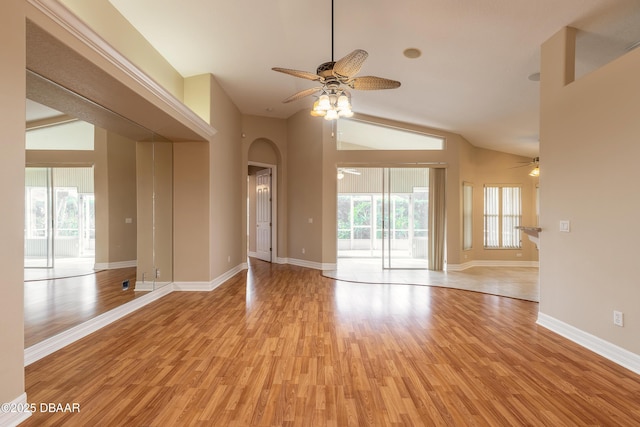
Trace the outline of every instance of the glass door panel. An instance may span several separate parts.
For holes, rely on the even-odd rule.
[[[427,238],[428,234],[428,168],[385,168],[383,174],[383,194],[381,200],[381,229],[382,263],[384,269],[424,269],[428,268]]]
[[[25,168],[25,223],[24,237],[25,245],[24,249],[25,267],[30,268],[53,268],[52,200],[51,195],[51,185],[52,177],[50,168]]]

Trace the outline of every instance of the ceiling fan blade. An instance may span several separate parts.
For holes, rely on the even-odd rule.
[[[316,87],[314,88],[306,89],[296,93],[282,101],[284,102],[282,103],[286,103],[294,101],[313,94],[318,91],[322,90],[322,87]]]
[[[365,50],[357,49],[355,50],[336,62],[333,67],[334,74],[344,77],[351,77],[359,72],[364,62],[368,58],[368,54]]]
[[[342,169],[343,172],[349,174],[357,175],[361,175],[361,173],[359,171],[351,169]]]
[[[401,82],[384,78],[372,76],[364,76],[353,79],[349,84],[350,87],[357,90],[369,90],[392,89],[397,88],[401,86]]]
[[[310,72],[302,71],[291,69],[275,67],[271,70],[291,75],[297,77],[316,81],[322,78],[316,74]]]

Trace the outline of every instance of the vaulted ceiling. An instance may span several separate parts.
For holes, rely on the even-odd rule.
[[[354,91],[352,101],[354,112],[457,132],[477,146],[528,156],[538,155],[539,83],[528,78],[539,70],[541,44],[565,25],[578,28],[577,76],[581,76],[623,54],[640,40],[640,0],[396,0],[334,0],[334,28],[335,60],[356,49],[364,49],[370,54],[359,75],[375,75],[402,81],[400,89],[380,91]],[[275,66],[314,72],[319,64],[331,60],[331,0],[302,1],[298,0],[257,1],[189,0],[159,2],[155,0],[109,0],[184,77],[211,72],[244,114],[285,118],[302,109],[310,109],[313,99],[308,97],[285,105],[281,101],[295,92],[315,86],[314,82],[271,71]],[[420,49],[422,56],[411,60],[402,54],[406,48]]]

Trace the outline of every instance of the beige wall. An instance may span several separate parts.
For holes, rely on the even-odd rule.
[[[540,260],[540,312],[639,355],[640,351],[640,286],[633,266],[637,263],[638,243],[640,239],[638,183],[637,169],[640,156],[640,121],[637,116],[640,109],[640,49],[634,50],[576,81],[572,81],[575,45],[572,32],[563,30],[542,46],[541,91],[541,131],[540,154],[542,162],[540,182],[541,198],[540,224],[542,228]],[[614,309],[624,312],[624,327],[614,326],[612,320]],[[571,230],[568,234],[559,232],[559,220],[571,220]]]
[[[151,45],[111,4],[108,0],[59,0],[69,9],[116,49],[139,68],[145,72],[166,89],[179,99],[183,100],[183,78]]]
[[[63,167],[75,167],[79,166],[90,167],[94,164],[94,151],[84,150],[26,150],[26,163],[28,166]]]
[[[210,250],[209,246],[210,234],[210,212],[209,199],[210,195],[209,168],[209,143],[196,142],[192,143],[175,143],[173,152],[174,180],[174,282],[206,282],[210,281]]]
[[[94,171],[95,187],[96,229],[96,263],[109,263],[135,261],[137,257],[137,245],[136,241],[137,225],[136,162],[136,146],[135,142],[121,136],[96,127],[94,143],[95,165]],[[126,223],[125,218],[132,218],[132,223]]]
[[[25,138],[25,36],[24,3],[20,0],[8,0],[3,3],[0,18],[0,40],[2,40],[0,76],[0,144],[2,151],[0,158],[0,179],[4,183],[0,188],[0,219],[0,269],[2,273],[0,280],[0,325],[0,370],[0,402],[9,402],[19,397],[25,390],[23,368],[24,363],[23,308],[23,252]]]
[[[217,131],[212,140],[209,154],[211,194],[210,199],[210,216],[211,278],[215,279],[235,267],[245,263],[246,243],[243,244],[246,233],[246,209],[242,210],[247,201],[241,196],[246,193],[246,164],[242,164],[242,118],[239,111],[212,75],[210,76],[211,124]]]
[[[323,165],[321,161],[323,157],[323,132],[322,128],[326,121],[310,116],[307,110],[302,110],[288,119],[287,150],[287,198],[288,258],[319,263],[323,262],[323,239],[328,238],[322,234],[323,219]]]

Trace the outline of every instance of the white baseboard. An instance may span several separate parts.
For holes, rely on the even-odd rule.
[[[312,261],[295,259],[293,258],[288,258],[286,263],[293,265],[320,270],[337,270],[337,263],[320,263]]]
[[[288,258],[276,257],[275,258],[273,261],[274,263],[279,264],[287,264],[289,263],[289,259]]]
[[[134,291],[152,291],[159,288],[164,287],[173,283],[174,282],[142,282],[136,281],[136,285],[135,286]]]
[[[251,257],[257,258],[257,252],[252,251],[248,251],[248,256]]]
[[[631,352],[618,346],[561,321],[543,313],[539,313],[538,318],[536,323],[610,360],[640,375],[640,355]]]
[[[474,260],[461,264],[447,264],[445,271],[462,271],[474,267],[539,267],[539,261],[517,261],[495,260]]]
[[[242,263],[231,269],[209,282],[174,282],[173,287],[175,291],[212,291],[238,273],[248,268],[248,263]]]
[[[137,260],[133,260],[129,261],[125,261],[109,263],[95,263],[94,270],[105,270],[125,268],[133,267],[137,267]]]
[[[31,416],[33,412],[24,410],[24,409],[28,407],[27,396],[25,392],[11,402],[3,403],[3,406],[8,404],[9,411],[5,412],[4,407],[0,414],[0,426],[13,427],[17,426]]]
[[[56,351],[92,333],[105,326],[172,292],[173,286],[165,286],[147,294],[139,297],[109,311],[36,344],[24,350],[25,367]]]

